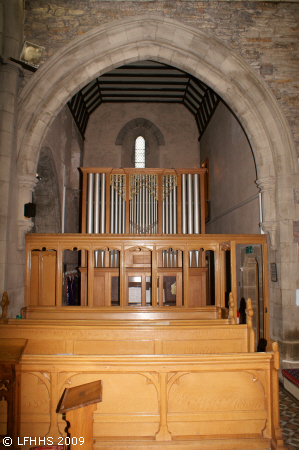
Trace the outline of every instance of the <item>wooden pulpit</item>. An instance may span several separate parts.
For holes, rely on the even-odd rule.
[[[66,389],[65,390],[60,403],[59,413],[65,413],[66,420],[70,425],[69,429],[70,439],[70,449],[77,449],[84,441],[84,450],[93,450],[93,413],[97,408],[97,403],[102,401],[102,379],[94,382],[89,383],[75,387]]]

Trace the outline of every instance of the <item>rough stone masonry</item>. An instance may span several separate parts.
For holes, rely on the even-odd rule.
[[[276,2],[184,1],[121,1],[77,0],[25,0],[25,11],[24,39],[45,47],[43,62],[60,48],[79,35],[105,24],[128,17],[153,13],[180,21],[195,27],[212,35],[241,55],[259,72],[274,94],[290,124],[299,156],[299,131],[298,127],[299,111],[299,99],[298,95],[299,75],[299,6],[297,2]],[[30,71],[25,73],[23,86],[31,75]]]

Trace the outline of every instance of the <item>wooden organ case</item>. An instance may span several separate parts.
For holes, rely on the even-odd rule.
[[[24,320],[10,320],[0,327],[0,338],[14,337],[29,340],[17,370],[22,386],[22,397],[20,411],[20,435],[53,436],[56,444],[65,436],[65,422],[56,409],[65,388],[103,380],[103,400],[94,411],[93,424],[94,449],[109,450],[191,450],[195,448],[226,449],[284,449],[279,426],[278,397],[279,354],[277,344],[269,341],[268,302],[267,240],[265,235],[205,235],[205,169],[136,169],[82,168],[82,231],[77,234],[27,234],[26,239],[25,306],[22,311]],[[236,321],[241,296],[249,297],[248,292],[255,293],[248,301],[240,325]],[[259,336],[268,340],[268,353],[255,353]],[[239,255],[252,255],[244,266],[244,284],[240,276]],[[249,284],[253,272],[258,275],[253,287]]]

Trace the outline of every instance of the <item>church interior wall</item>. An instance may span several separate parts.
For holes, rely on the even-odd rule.
[[[143,133],[146,140],[146,167],[163,167],[168,168],[199,167],[199,152],[198,131],[194,117],[185,106],[177,104],[131,103],[106,103],[101,105],[91,114],[86,131],[86,138],[84,142],[84,149],[83,166],[88,167],[133,167],[132,153],[134,148],[134,139]],[[122,145],[116,145],[116,139],[121,129],[130,121],[139,118],[143,118],[148,120],[158,127],[164,137],[165,145],[158,145],[151,131],[139,126],[126,135]]]
[[[81,2],[77,0],[70,2],[51,0],[41,7],[40,2],[33,0],[26,1],[25,39],[46,46],[44,61],[76,37],[109,22],[126,17],[128,14],[139,15],[154,11],[161,16],[170,17],[197,27],[198,30],[205,31],[227,45],[229,49],[243,57],[261,76],[269,86],[288,120],[297,146],[299,141],[297,125],[298,109],[297,103],[299,74],[297,61],[299,48],[298,37],[299,8],[297,3],[269,3],[217,2],[132,2]],[[284,267],[283,276],[279,266],[280,254],[279,245],[272,236],[276,253],[270,251],[271,261],[279,261],[277,265],[279,280],[276,286],[278,303],[274,305],[273,314],[276,322],[284,320],[286,332],[283,339],[298,343],[298,336],[293,331],[295,322],[298,318],[299,309],[295,306],[294,287],[296,276],[294,269],[298,260],[298,252],[293,252],[291,256],[287,249],[294,250],[293,233],[293,215],[287,216],[283,224],[284,212],[282,209],[276,219],[281,221],[281,227],[276,231],[284,245],[281,249],[281,260]],[[24,264],[23,254],[16,251],[16,232],[5,229],[3,243],[7,236],[14,249],[3,247],[5,254],[14,263],[10,266],[6,260],[6,267],[18,277],[20,289],[24,278],[16,269],[18,264]],[[9,294],[13,300],[12,318],[22,301],[20,294],[15,295],[13,279],[8,283],[3,281],[3,286],[9,290]],[[293,180],[287,173],[276,182],[280,187],[285,180],[290,181],[287,186],[293,208]],[[6,210],[3,216],[6,227],[17,220],[17,210],[13,203],[9,203],[12,212],[11,219],[7,221]],[[16,164],[16,154],[12,150],[9,155],[10,161]],[[24,70],[23,87],[30,74]],[[18,176],[12,167],[10,177]],[[9,187],[14,185],[15,181],[10,179]],[[1,186],[3,192],[9,184]],[[259,167],[265,161],[257,161]],[[7,69],[2,65],[2,73]],[[284,289],[284,299],[280,297]],[[297,315],[292,315],[296,308]],[[283,160],[284,155],[277,157]],[[275,173],[268,175],[274,178]],[[283,226],[288,229],[284,233]],[[13,189],[10,194],[13,199]],[[297,219],[299,218],[297,205]],[[10,236],[6,232],[15,234]],[[287,289],[290,295],[286,296]],[[290,356],[295,359],[294,353]]]
[[[63,220],[65,220],[64,231],[70,233],[74,233],[79,232],[79,211],[80,177],[79,168],[82,162],[83,148],[83,140],[81,137],[67,105],[66,104],[52,123],[42,144],[42,149],[47,148],[49,156],[53,167],[52,180],[49,180],[49,173],[46,175],[47,179],[43,179],[43,174],[38,174],[42,178],[37,184],[33,198],[36,203],[37,214],[35,220],[35,232],[62,232]],[[65,201],[65,218],[62,217],[62,210]],[[53,213],[57,218],[56,223],[53,222]],[[53,194],[54,188],[52,184],[55,184],[56,197]]]
[[[208,158],[209,160],[210,217],[210,221],[206,225],[206,232],[211,234],[224,233],[236,233],[247,234],[260,232],[259,223],[259,210],[258,189],[255,183],[257,177],[255,164],[250,145],[244,132],[237,120],[224,103],[220,102],[201,140],[201,164]]]
[[[42,4],[35,0],[26,0],[25,5],[24,39],[38,44],[45,47],[43,62],[65,45],[75,38],[102,25],[131,16],[132,17],[154,13],[163,17],[175,19],[212,35],[226,45],[231,50],[241,55],[261,76],[271,89],[288,120],[292,130],[297,149],[299,148],[299,136],[297,124],[298,111],[297,94],[299,75],[297,63],[299,50],[298,35],[299,9],[297,2],[273,2],[213,2],[199,1],[147,2],[97,1],[93,2],[50,0]],[[30,76],[31,72],[25,71],[23,82],[23,86]]]

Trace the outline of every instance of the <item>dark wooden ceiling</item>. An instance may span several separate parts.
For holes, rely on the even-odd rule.
[[[190,74],[165,64],[152,61],[140,61],[135,63],[122,66],[98,77],[76,93],[68,103],[71,112],[83,138],[85,133],[89,117],[102,103],[113,102],[135,102],[176,103],[183,104],[193,115],[196,121],[199,132],[199,140],[200,140],[220,100],[217,94],[206,85]]]

